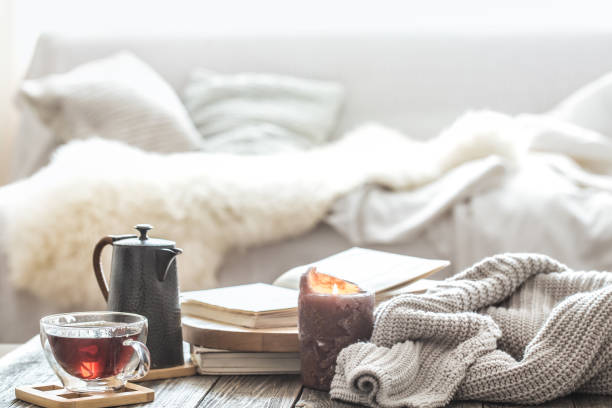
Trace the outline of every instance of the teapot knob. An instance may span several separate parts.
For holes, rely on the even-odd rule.
[[[148,239],[147,234],[147,232],[153,228],[153,226],[148,224],[139,224],[133,227],[139,231],[141,235],[140,234],[139,240],[143,241]]]

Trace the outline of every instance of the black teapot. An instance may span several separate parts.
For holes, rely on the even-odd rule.
[[[103,238],[96,244],[93,254],[93,267],[101,291],[108,305],[108,310],[141,314],[148,318],[148,327],[147,346],[151,354],[151,368],[164,368],[184,364],[181,325],[181,319],[176,262],[175,257],[183,252],[171,241],[147,237],[147,232],[154,227],[146,224],[140,224],[135,226],[141,235],[110,235]],[[103,248],[110,243],[113,247],[110,291],[105,278],[100,260]]]

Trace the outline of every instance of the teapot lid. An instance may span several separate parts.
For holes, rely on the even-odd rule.
[[[168,240],[155,238],[151,238],[147,236],[147,232],[153,228],[153,226],[148,224],[139,224],[134,227],[140,232],[140,236],[132,238],[118,240],[113,243],[113,245],[118,246],[146,246],[165,247],[174,248],[176,244],[172,241]]]

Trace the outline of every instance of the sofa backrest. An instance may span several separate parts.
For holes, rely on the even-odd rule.
[[[368,120],[381,122],[419,138],[431,137],[464,111],[470,109],[489,108],[509,113],[540,112],[550,108],[573,90],[612,69],[612,33],[577,33],[457,32],[443,30],[426,32],[415,30],[392,34],[345,34],[282,36],[210,36],[198,35],[166,36],[113,36],[93,38],[72,36],[46,35],[41,38],[28,75],[32,77],[67,70],[81,63],[125,49],[130,50],[147,62],[166,79],[180,93],[190,71],[196,67],[204,67],[222,72],[269,72],[341,81],[346,87],[348,97],[340,132]]]
[[[40,38],[27,75],[31,78],[68,70],[82,63],[128,49],[148,63],[180,93],[192,68],[201,67],[228,73],[249,71],[277,73],[340,81],[346,86],[347,101],[337,134],[341,133],[365,121],[378,121],[421,139],[433,136],[466,110],[488,108],[508,113],[541,112],[549,109],[572,91],[612,69],[612,32],[561,31],[557,33],[515,31],[508,29],[491,30],[426,29],[407,29],[402,33],[354,33],[283,35],[204,35],[200,34],[123,36],[115,33],[102,37],[90,37],[46,34]],[[15,178],[24,176],[43,164],[54,145],[51,137],[46,136],[30,115],[25,114],[14,157],[22,167],[15,171]],[[33,149],[41,150],[37,157]]]
[[[392,34],[345,34],[285,36],[213,36],[193,35],[171,36],[114,36],[92,38],[75,36],[45,35],[40,39],[28,76],[33,77],[67,70],[81,63],[105,56],[123,49],[129,49],[152,66],[180,93],[190,71],[196,67],[204,67],[222,72],[269,72],[341,81],[346,87],[348,97],[340,132],[368,120],[381,122],[419,138],[431,137],[464,111],[470,109],[489,108],[509,113],[540,112],[550,108],[574,89],[612,69],[612,33],[572,33],[460,32],[444,31],[420,32],[416,31]]]

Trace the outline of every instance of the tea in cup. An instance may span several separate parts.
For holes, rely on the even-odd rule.
[[[45,356],[66,389],[75,392],[105,392],[121,389],[127,381],[144,377],[149,372],[150,362],[150,355],[146,346],[147,320],[144,316],[129,313],[111,312],[83,312],[51,315],[40,319],[40,336]]]

